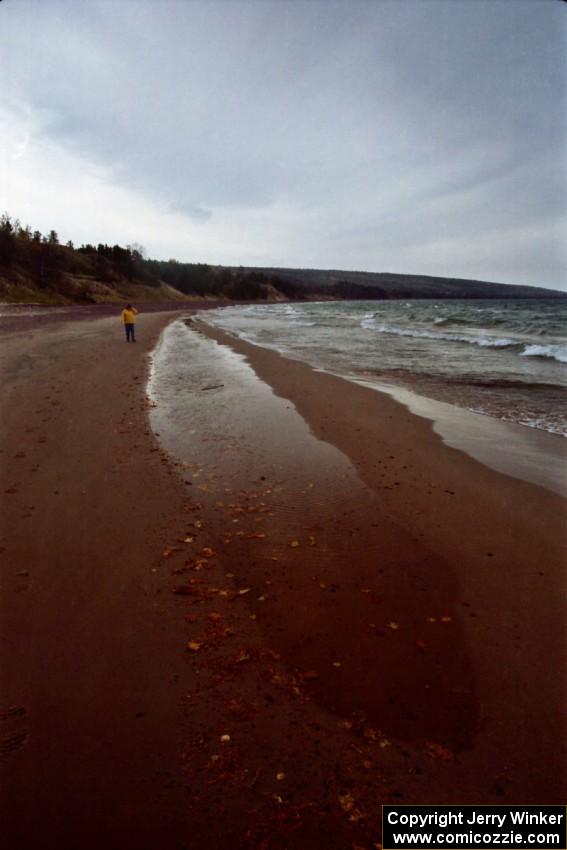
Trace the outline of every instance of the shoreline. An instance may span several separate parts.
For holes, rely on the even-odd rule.
[[[303,850],[377,843],[379,802],[559,802],[564,797],[564,679],[562,585],[563,556],[558,549],[564,502],[540,488],[496,474],[442,443],[431,427],[391,399],[268,352],[190,332],[194,354],[172,397],[191,400],[193,414],[183,429],[192,460],[177,457],[166,432],[152,433],[167,408],[145,399],[148,359],[163,331],[176,325],[173,314],[140,315],[137,347],[125,346],[118,318],[66,323],[5,335],[0,354],[6,401],[1,412],[3,488],[0,566],[2,570],[3,784],[4,835],[25,850],[47,834],[64,849],[120,845],[126,848],[259,847],[267,840]]]
[[[410,387],[361,381],[354,381],[373,390],[390,395],[415,415],[431,422],[435,431],[447,446],[461,451],[485,466],[495,471],[544,488],[562,497],[567,498],[567,481],[564,470],[567,459],[567,446],[563,435],[496,417],[422,395]]]
[[[43,327],[59,326],[72,322],[92,321],[98,318],[115,317],[120,314],[122,308],[128,301],[127,297],[112,303],[47,305],[39,303],[0,303],[0,333],[32,333]],[[141,302],[140,307],[143,314],[197,311],[225,306],[225,302],[218,300],[203,300],[201,301],[184,300],[169,302],[155,302],[151,303]]]
[[[301,397],[300,380],[320,377],[327,390],[327,397],[348,395],[358,400],[358,414],[366,407],[385,408],[387,417],[393,417],[401,413],[401,418],[419,437],[427,440],[427,448],[448,458],[462,456],[467,469],[471,471],[476,481],[480,481],[483,468],[489,482],[494,474],[498,482],[509,478],[509,486],[529,487],[525,492],[532,495],[542,488],[553,516],[565,522],[562,512],[564,493],[560,492],[550,483],[531,481],[513,470],[512,464],[490,456],[494,453],[487,447],[485,460],[475,456],[473,439],[463,433],[452,433],[450,419],[457,420],[463,416],[462,432],[478,421],[489,426],[488,439],[492,436],[491,431],[513,443],[515,434],[523,435],[544,451],[547,444],[556,450],[547,449],[547,453],[559,464],[562,458],[563,441],[558,435],[475,413],[459,407],[420,395],[408,388],[359,381],[333,372],[320,369],[306,362],[247,341],[195,317],[195,327],[209,338],[236,351],[248,361],[258,376],[269,384],[275,393],[291,400],[316,435],[332,442],[357,463],[356,450],[352,443],[348,446],[338,431],[333,435],[329,424],[322,426],[316,405]],[[289,364],[296,374],[292,380],[285,381],[285,364]],[[430,474],[436,463],[432,461],[423,467]],[[438,408],[448,408],[453,412],[444,414]],[[361,477],[368,479],[368,472],[360,471]],[[341,406],[332,402],[333,413]],[[498,462],[507,467],[506,471],[498,468]],[[318,392],[319,398],[323,397],[323,391]],[[483,438],[478,442],[488,442]]]
[[[419,418],[389,396],[356,385],[222,333],[199,321],[199,331],[244,356],[260,379],[266,381],[277,396],[291,401],[315,437],[338,448],[353,464],[361,480],[378,496],[384,516],[409,533],[430,553],[455,570],[460,599],[478,612],[476,618],[462,617],[476,675],[482,679],[481,703],[488,698],[492,711],[503,711],[507,701],[518,700],[518,714],[504,710],[514,734],[507,744],[511,755],[529,725],[537,738],[539,696],[550,683],[540,669],[541,655],[555,659],[555,672],[550,697],[550,725],[544,737],[557,748],[565,737],[565,649],[563,639],[566,613],[562,605],[565,559],[562,548],[565,532],[565,501],[556,494],[524,481],[493,471],[462,452],[444,444],[429,421]],[[513,674],[503,689],[496,687],[510,658],[515,666],[522,656],[521,694],[503,691],[512,685]],[[565,754],[559,754],[554,775],[565,777]],[[494,689],[501,690],[495,701],[488,695]],[[522,733],[516,723],[527,725]],[[540,751],[531,753],[535,761]]]
[[[209,323],[242,339],[307,363],[313,367],[354,381],[374,385],[380,390],[400,390],[502,421],[527,426],[534,431],[567,436],[567,421],[564,414],[565,370],[560,362],[567,354],[558,331],[559,315],[554,319],[548,305],[536,313],[531,336],[525,334],[530,310],[518,303],[513,310],[465,304],[453,307],[434,302],[423,304],[423,316],[416,302],[373,307],[371,302],[352,302],[343,308],[336,305],[273,306],[221,311],[211,314]]]

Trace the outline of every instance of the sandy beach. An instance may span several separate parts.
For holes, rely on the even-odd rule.
[[[544,488],[495,471],[443,443],[430,424],[388,396],[212,330],[195,315],[190,324],[194,349],[176,413],[160,405],[159,382],[148,399],[149,355],[178,311],[140,314],[137,345],[126,345],[116,316],[12,328],[0,339],[2,488],[0,493],[2,804],[2,833],[13,848],[246,848],[250,850],[377,847],[381,803],[562,803],[567,792],[565,747],[565,500]]]

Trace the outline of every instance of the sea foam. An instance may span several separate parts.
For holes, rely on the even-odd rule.
[[[555,360],[563,363],[567,363],[567,345],[529,345],[521,352],[521,356],[532,357],[536,357]]]
[[[440,332],[424,329],[411,329],[398,327],[376,322],[374,318],[364,317],[360,323],[360,327],[366,330],[372,330],[381,333],[406,337],[472,344],[484,347],[502,348],[515,346],[519,344],[517,340],[505,337],[496,337],[484,335],[470,336]]]

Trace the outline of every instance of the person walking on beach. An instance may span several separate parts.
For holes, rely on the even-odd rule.
[[[127,342],[131,341],[136,343],[135,334],[135,326],[136,316],[138,312],[131,304],[127,304],[126,308],[122,311],[121,318],[125,328]]]

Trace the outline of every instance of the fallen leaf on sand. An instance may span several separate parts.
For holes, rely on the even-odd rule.
[[[306,671],[301,674],[301,678],[305,680],[314,680],[319,678],[319,673],[315,671]]]
[[[190,651],[195,652],[199,651],[202,645],[202,644],[196,641],[190,641],[187,643],[187,647]]]
[[[235,658],[235,662],[238,663],[242,663],[250,659],[250,655],[248,651],[246,649],[242,648],[238,653]]]
[[[450,750],[434,742],[425,742],[425,751],[430,758],[446,761],[452,761],[455,757],[454,753]]]

